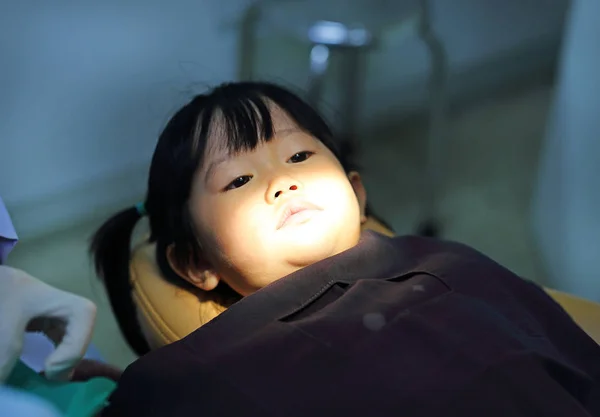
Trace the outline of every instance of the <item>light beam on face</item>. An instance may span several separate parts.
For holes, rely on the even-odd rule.
[[[207,151],[202,170],[195,177],[190,200],[190,210],[198,233],[202,238],[213,273],[242,295],[247,295],[296,270],[341,252],[355,245],[359,241],[361,217],[364,213],[365,197],[360,177],[355,173],[349,177],[335,156],[322,142],[301,130],[284,113],[274,111],[273,120],[276,134],[272,141],[261,143],[252,151],[229,154],[224,146],[217,146],[218,136],[213,137],[213,143]]]

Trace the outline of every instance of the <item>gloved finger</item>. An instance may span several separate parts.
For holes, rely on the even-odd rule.
[[[45,375],[50,379],[68,380],[71,376],[73,369],[83,357],[91,340],[96,314],[96,308],[95,304],[84,298],[75,296],[73,300],[62,317],[55,317],[66,323],[64,335],[60,340],[55,351],[49,355],[45,362]],[[52,339],[58,339],[56,335],[52,335]]]
[[[23,350],[25,327],[26,324],[19,315],[11,314],[12,309],[9,303],[4,303],[0,308],[0,384],[6,380],[12,371],[20,356]]]

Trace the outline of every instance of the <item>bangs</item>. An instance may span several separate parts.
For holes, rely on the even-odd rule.
[[[262,143],[271,141],[276,134],[274,123],[279,117],[279,112],[298,128],[322,142],[337,158],[348,173],[351,166],[347,157],[349,153],[344,141],[336,141],[326,122],[313,108],[292,92],[269,83],[242,82],[221,85],[207,94],[197,95],[171,118],[161,135],[153,156],[150,178],[160,191],[152,194],[167,196],[179,196],[172,201],[174,206],[188,198],[194,176],[206,161],[207,153],[220,152],[224,151],[232,156],[240,153],[253,151]],[[162,205],[152,201],[150,205]]]
[[[191,147],[191,157],[201,166],[208,145],[214,149],[224,150],[233,155],[254,150],[262,143],[271,141],[276,134],[273,122],[273,113],[281,111],[300,129],[320,140],[339,158],[340,154],[339,149],[327,124],[314,109],[293,93],[272,84],[247,82],[225,84],[216,88],[208,95],[199,96],[197,102],[190,106],[195,109],[195,120],[189,143]]]
[[[258,95],[250,95],[233,100],[217,103],[204,109],[198,119],[198,123],[192,138],[192,146],[197,158],[201,160],[208,146],[221,150],[233,155],[254,150],[260,144],[272,140],[275,134],[272,115],[274,105],[268,99]]]

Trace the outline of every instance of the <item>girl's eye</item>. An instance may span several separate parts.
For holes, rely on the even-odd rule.
[[[295,154],[287,161],[290,163],[299,163],[304,161],[308,159],[313,155],[314,155],[314,152],[308,151],[303,151]]]
[[[226,191],[236,189],[241,187],[248,183],[252,177],[253,176],[251,176],[247,175],[238,177],[226,186],[225,189]]]

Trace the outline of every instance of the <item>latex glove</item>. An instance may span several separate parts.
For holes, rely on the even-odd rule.
[[[50,379],[66,380],[71,377],[73,369],[83,357],[91,340],[96,314],[96,305],[88,299],[55,288],[18,269],[0,265],[0,382],[6,380],[22,352],[25,332],[42,332],[56,344],[57,348],[45,360],[44,373]]]

